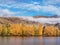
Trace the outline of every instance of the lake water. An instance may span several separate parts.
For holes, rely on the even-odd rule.
[[[0,37],[0,45],[60,45],[60,37]]]

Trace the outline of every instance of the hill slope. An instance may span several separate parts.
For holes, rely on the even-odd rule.
[[[59,22],[60,18],[45,18],[41,17],[39,18],[29,17],[25,17],[21,16],[23,17],[0,17],[0,35],[13,35],[17,36],[15,35],[21,36],[22,35],[29,36],[33,35],[31,36],[35,35],[33,36],[39,36],[37,35],[42,36],[60,36],[60,20]]]

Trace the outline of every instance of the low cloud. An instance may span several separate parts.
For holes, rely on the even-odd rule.
[[[13,12],[12,12],[7,9],[0,9],[0,17],[9,17],[13,16]]]
[[[60,23],[60,18],[36,18],[30,17],[26,16],[28,17],[22,16],[19,17],[25,19],[23,20],[33,21],[45,24],[46,23],[51,24],[55,24]]]

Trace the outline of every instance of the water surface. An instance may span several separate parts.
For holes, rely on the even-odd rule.
[[[60,37],[0,37],[0,45],[60,45]]]

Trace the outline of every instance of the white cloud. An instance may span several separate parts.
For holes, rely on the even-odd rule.
[[[23,4],[23,6],[17,7],[23,9],[29,10],[33,11],[32,10],[36,11],[40,12],[38,11],[43,11],[45,13],[49,13],[47,12],[52,13],[58,15],[60,15],[59,11],[60,13],[60,7],[57,7],[53,5],[42,6],[33,4]],[[21,3],[21,5],[22,5],[22,4]]]
[[[21,16],[25,14],[26,12],[26,11],[14,12],[13,12],[8,9],[0,9],[0,17],[15,17],[15,15],[18,16],[16,15],[21,15]]]
[[[52,24],[60,23],[60,18],[36,18],[25,16],[21,16],[19,17],[25,19],[23,20],[33,21],[45,24],[45,23]]]
[[[42,11],[44,13],[49,13],[47,12],[52,13],[58,15],[60,15],[60,7],[57,7],[53,5],[50,4],[55,3],[53,4],[57,3],[56,4],[59,3],[60,3],[60,0],[47,0],[43,1],[43,4],[47,4],[48,5],[44,5],[42,6],[38,4],[41,4],[37,2],[29,3],[21,3],[23,2],[18,3],[15,1],[13,0],[9,1],[11,0],[6,0],[4,3],[4,1],[0,3],[0,6],[6,6],[8,8],[12,7],[15,8],[26,9],[27,10],[39,12]]]
[[[43,0],[43,4],[47,5],[54,4],[60,4],[60,0]]]
[[[52,5],[47,5],[49,6],[43,6],[40,8],[44,11],[42,12],[48,12],[58,15],[60,15],[59,11],[60,13],[60,7],[56,7]]]
[[[30,10],[39,11],[40,10],[41,6],[32,4],[26,4],[26,6],[25,4],[23,8],[28,9],[26,10]]]
[[[0,17],[9,17],[13,16],[14,13],[12,12],[7,9],[0,9]]]
[[[36,5],[40,4],[41,3],[35,2],[32,3]]]

